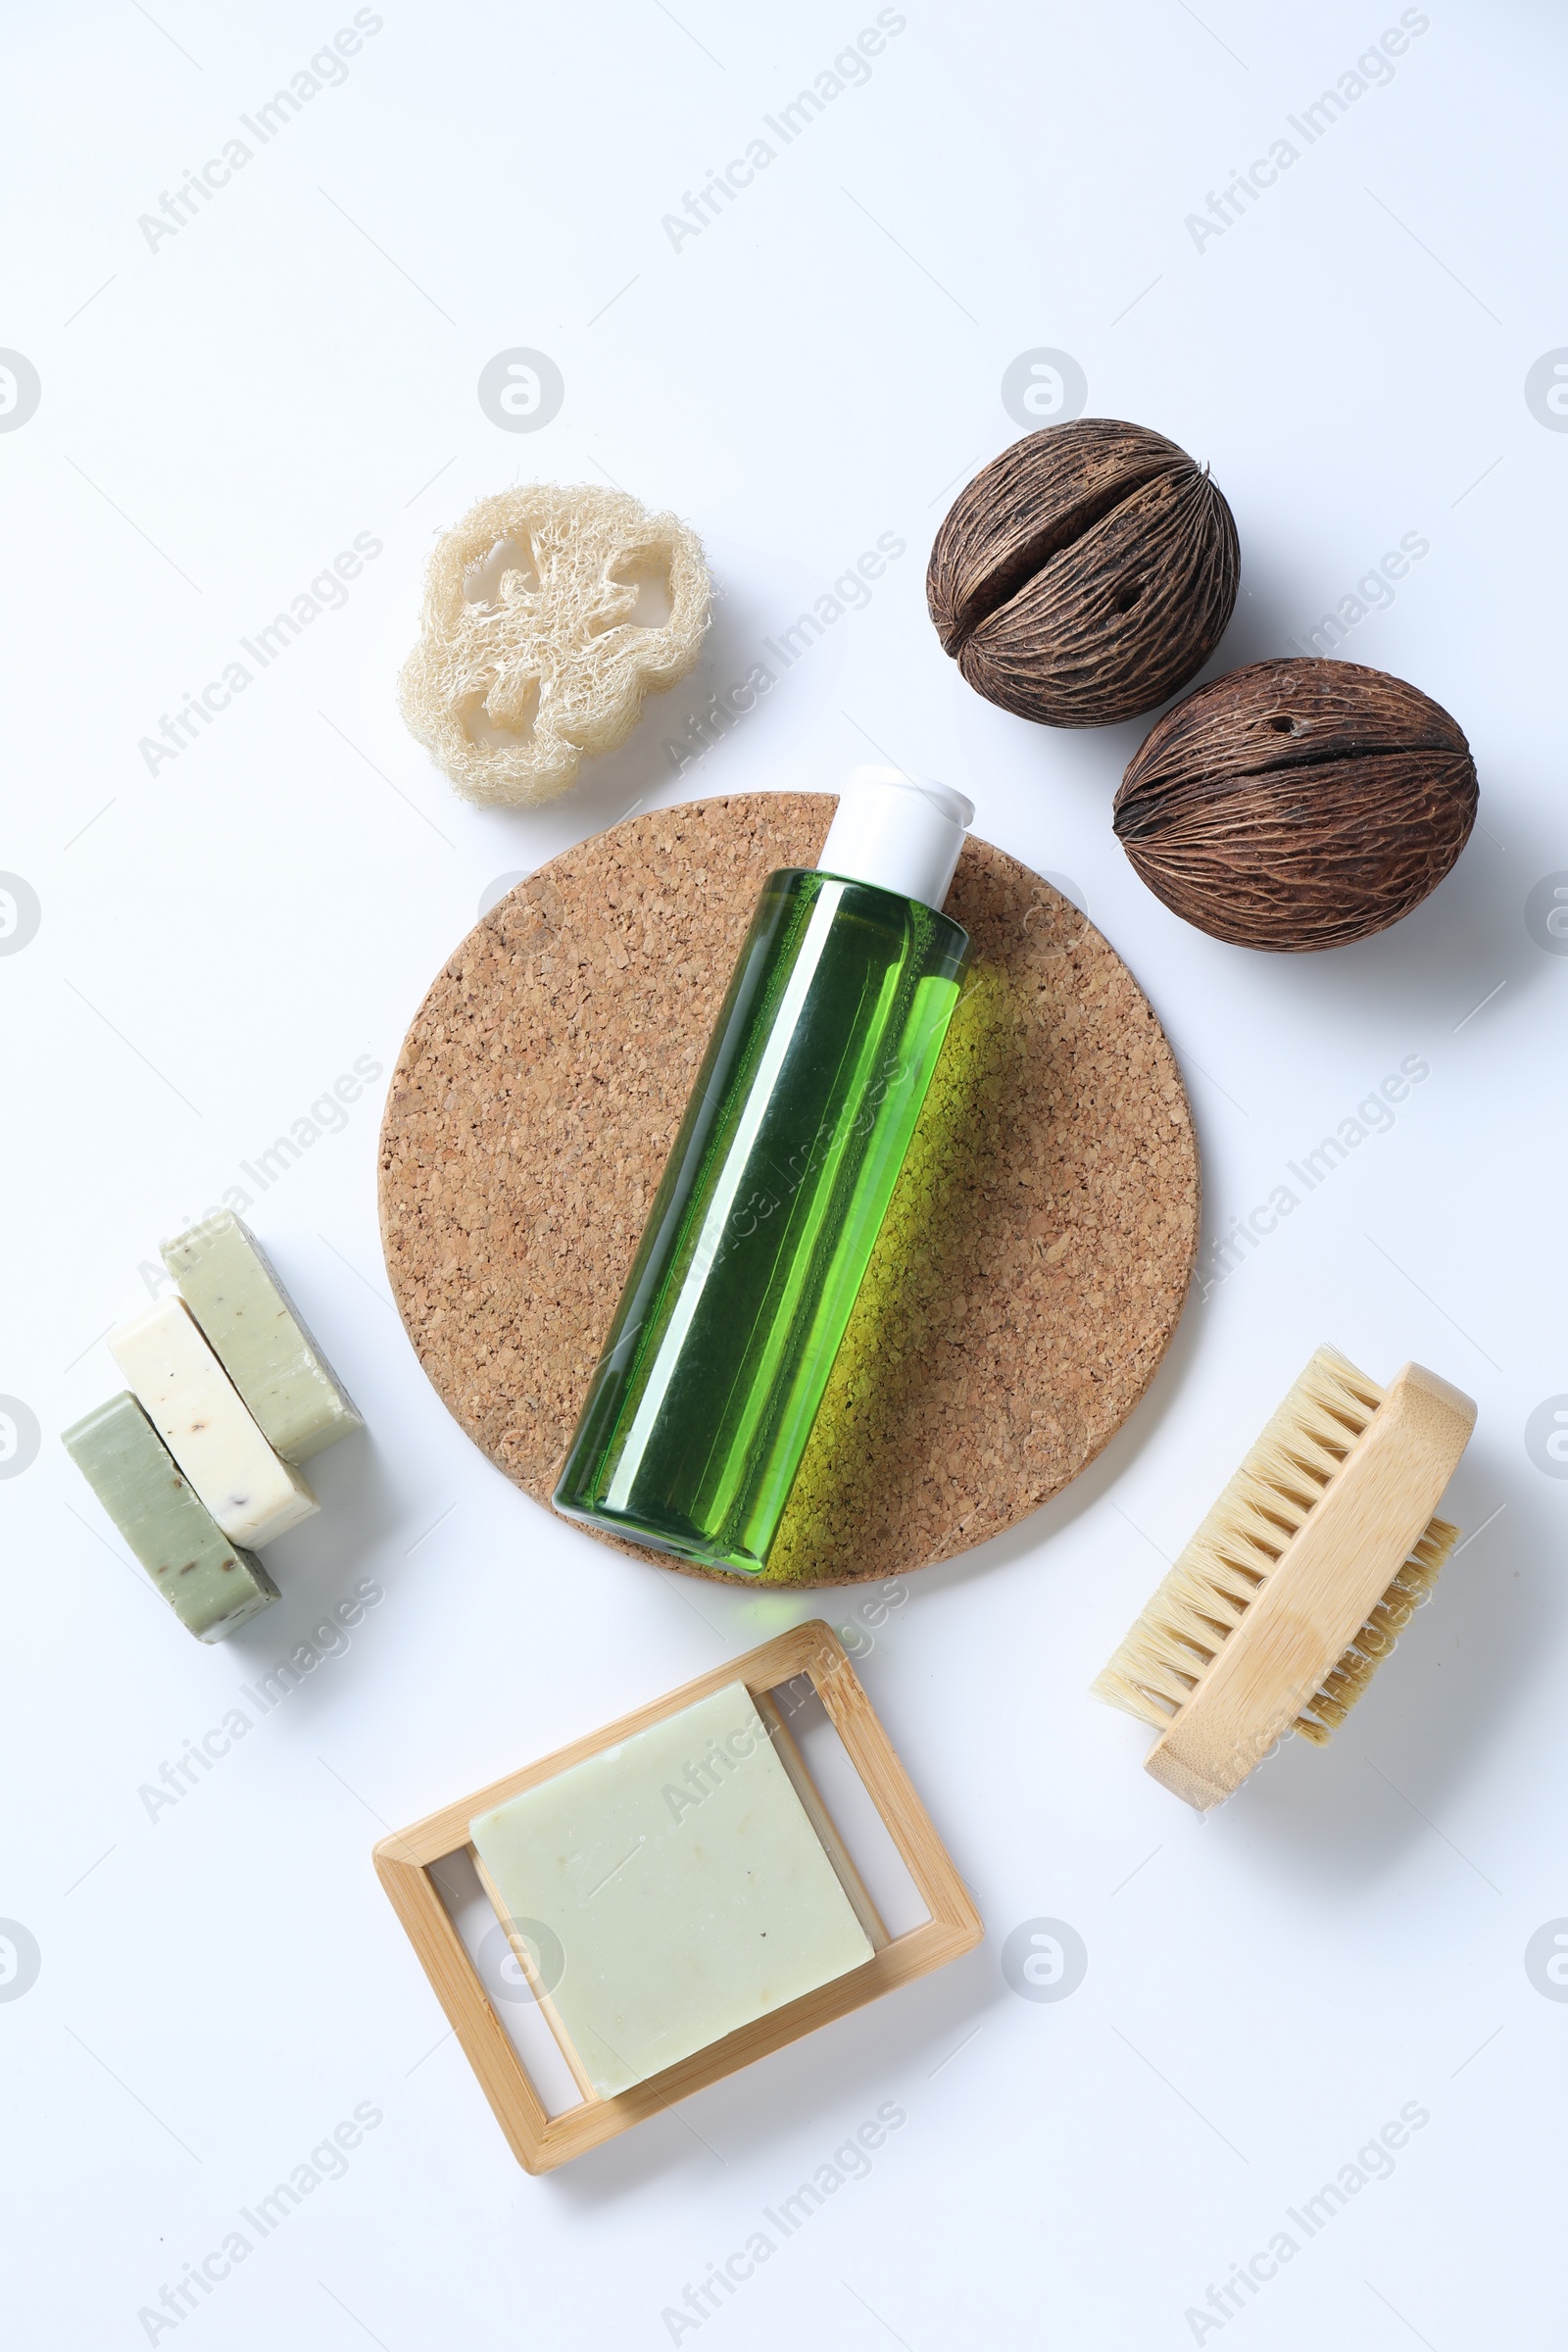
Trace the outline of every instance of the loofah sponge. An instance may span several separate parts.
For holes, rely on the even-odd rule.
[[[625,492],[535,483],[483,499],[438,540],[427,568],[419,641],[400,675],[400,703],[406,722],[457,789],[473,802],[524,805],[546,801],[573,784],[583,757],[617,749],[638,722],[644,693],[663,691],[689,673],[698,659],[711,590],[701,544],[691,529],[670,514],[651,514]]]

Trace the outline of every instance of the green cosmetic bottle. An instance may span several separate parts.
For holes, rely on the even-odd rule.
[[[970,941],[941,911],[973,808],[946,786],[876,778],[853,784],[841,800],[817,868],[775,871],[765,885],[682,1121],[553,1500],[564,1516],[702,1563],[753,1575],[763,1568],[956,1004]]]

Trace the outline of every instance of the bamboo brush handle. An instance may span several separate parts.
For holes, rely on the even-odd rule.
[[[1373,1417],[1170,1728],[1159,1736],[1145,1762],[1153,1777],[1192,1805],[1204,1811],[1231,1794],[1292,1724],[1361,1629],[1430,1520],[1474,1427],[1475,1402],[1433,1372],[1409,1362],[1397,1374]]]

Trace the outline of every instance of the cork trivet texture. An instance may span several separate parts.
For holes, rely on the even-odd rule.
[[[995,846],[969,838],[946,906],[973,939],[972,969],[762,1581],[812,1586],[901,1575],[997,1536],[1036,1509],[1090,1462],[1135,1408],[1170,1341],[1191,1276],[1199,1229],[1199,1164],[1190,1111],[1170,1046],[1118,955],[1065,898]],[[701,1057],[764,878],[777,867],[814,865],[835,805],[828,795],[751,793],[681,805],[630,818],[550,861],[496,906],[445,964],[408,1034],[391,1082],[380,1146],[380,1218],[391,1287],[421,1365],[459,1423],[503,1472],[547,1508]],[[703,1574],[663,1553],[637,1556]]]

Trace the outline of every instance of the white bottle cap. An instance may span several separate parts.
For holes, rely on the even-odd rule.
[[[975,817],[972,804],[958,792],[934,780],[910,778],[893,767],[855,768],[840,799],[816,869],[887,890],[940,910],[949,890],[967,828]]]

